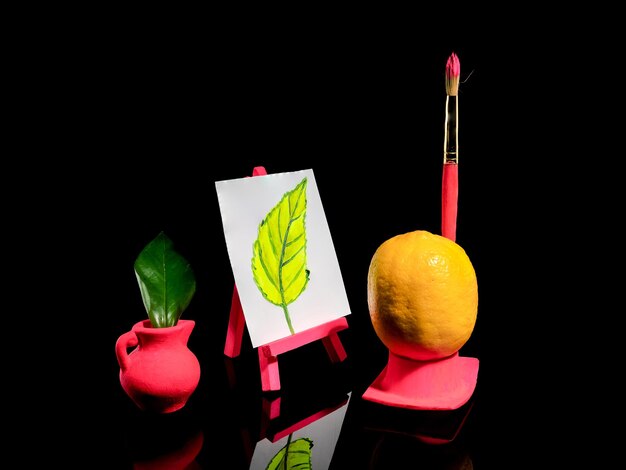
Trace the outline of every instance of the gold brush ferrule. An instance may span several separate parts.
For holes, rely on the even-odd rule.
[[[444,133],[444,164],[450,164],[448,163],[458,164],[458,97],[447,95],[446,100],[445,128]]]

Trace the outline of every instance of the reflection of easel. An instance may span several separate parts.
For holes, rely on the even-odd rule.
[[[342,362],[347,356],[337,333],[349,327],[344,316],[340,318],[258,347],[259,362],[262,387],[262,391],[273,391],[280,390],[280,379],[278,365],[278,355],[312,342],[321,339],[332,362]],[[224,354],[232,359],[240,354],[245,322],[245,318],[236,285],[234,287],[225,345]],[[264,167],[255,167],[252,176],[268,175]]]
[[[333,382],[332,387],[339,385],[339,388],[326,389],[320,394],[303,391],[298,388],[290,390],[291,395],[273,397],[263,396],[260,403],[261,415],[259,420],[254,410],[258,409],[257,395],[253,398],[248,394],[249,390],[240,395],[241,390],[233,389],[233,416],[238,417],[240,425],[239,429],[245,460],[249,465],[252,460],[257,445],[264,440],[275,443],[286,437],[299,431],[345,406],[349,403],[351,392],[346,392],[344,384]],[[340,428],[331,428],[327,429],[329,437],[334,434],[339,435]],[[333,424],[341,426],[338,421]]]
[[[328,405],[312,414],[307,414],[303,416],[286,417],[284,420],[280,420],[280,397],[270,400],[263,398],[262,407],[262,416],[259,436],[259,440],[266,438],[272,442],[276,442],[285,437],[324,417],[340,408],[348,403],[348,396],[346,395],[342,400]]]

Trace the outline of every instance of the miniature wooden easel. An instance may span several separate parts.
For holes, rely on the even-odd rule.
[[[347,356],[337,333],[349,327],[345,317],[340,318],[258,347],[258,352],[262,387],[262,391],[273,391],[280,390],[280,379],[278,365],[278,355],[317,340],[321,339],[332,363],[343,361]],[[245,322],[245,318],[236,285],[234,285],[230,314],[225,345],[224,354],[232,359],[240,354]],[[252,176],[268,175],[264,167],[255,167]]]

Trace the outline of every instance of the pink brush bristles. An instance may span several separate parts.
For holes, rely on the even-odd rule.
[[[456,96],[458,92],[460,71],[460,63],[457,55],[453,52],[448,59],[446,65],[445,73],[446,81],[446,93],[450,96]]]

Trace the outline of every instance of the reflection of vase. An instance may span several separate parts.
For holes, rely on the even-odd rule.
[[[197,357],[187,348],[187,343],[195,324],[194,320],[179,320],[177,326],[161,328],[152,328],[149,319],[135,324],[130,331],[120,336],[116,344],[116,353],[120,369],[120,381],[123,389],[139,408],[160,413],[170,413],[183,407],[198,385],[200,376],[200,367]],[[134,350],[128,353],[127,348],[137,346]]]
[[[202,432],[198,431],[195,435],[190,438],[183,446],[168,453],[147,459],[134,462],[133,469],[136,470],[189,470],[202,468],[194,461],[202,449],[204,437]]]

